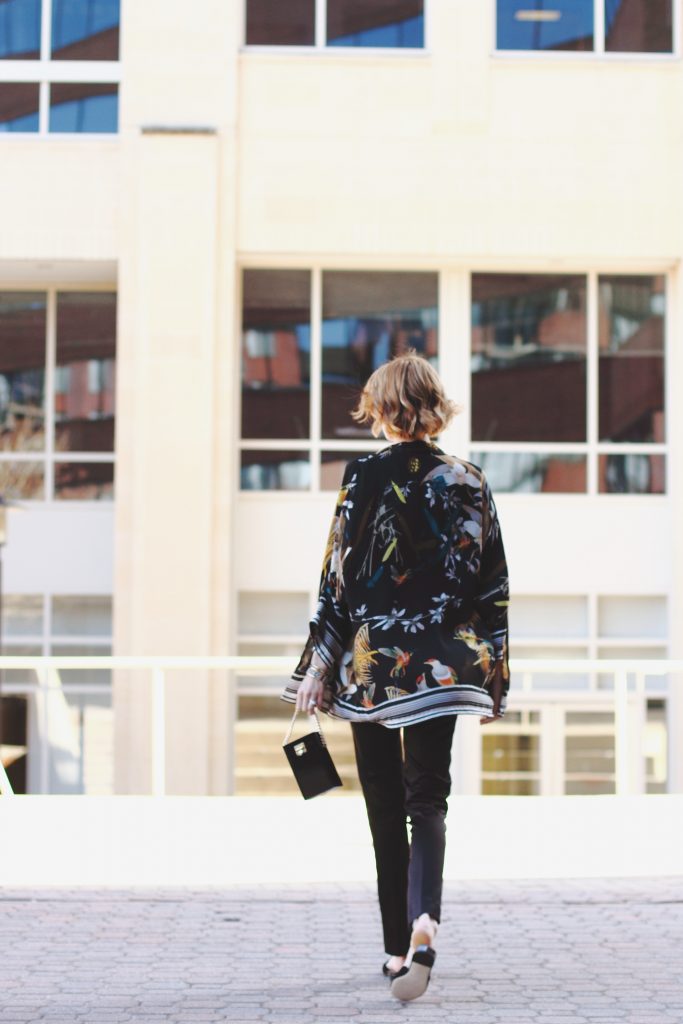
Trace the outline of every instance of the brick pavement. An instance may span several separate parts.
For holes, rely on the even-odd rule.
[[[673,878],[480,881],[446,882],[436,965],[427,992],[420,1000],[405,1004],[390,998],[388,981],[380,974],[383,952],[374,882],[317,884],[306,887],[259,886],[164,888],[0,889],[0,1024],[82,1024],[152,1024],[206,1022],[298,1024],[338,1021],[378,1024],[443,1021],[470,1024],[683,1024],[683,879]]]

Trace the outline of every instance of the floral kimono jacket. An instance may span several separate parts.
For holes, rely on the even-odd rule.
[[[467,713],[490,717],[494,706],[495,676],[500,694],[499,716],[504,714],[509,686],[507,647],[508,572],[499,522],[489,485],[481,468],[449,455],[430,441],[416,440],[396,443],[348,462],[336,504],[323,561],[317,608],[309,624],[309,636],[296,669],[280,697],[292,703],[315,650],[328,668],[321,709],[333,717],[356,722],[375,722],[394,729],[441,715]]]

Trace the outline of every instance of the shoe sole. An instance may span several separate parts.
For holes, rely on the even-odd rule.
[[[395,978],[391,984],[391,995],[402,1001],[410,1001],[424,994],[430,981],[431,971],[436,955],[436,951],[425,943],[416,948],[408,970],[403,974]]]

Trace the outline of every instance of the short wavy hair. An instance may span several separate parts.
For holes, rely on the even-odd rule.
[[[417,353],[415,349],[410,349],[404,354],[398,355],[376,369],[371,375],[362,390],[356,407],[350,414],[359,423],[371,421],[371,433],[377,438],[385,426],[391,434],[403,439],[410,439],[419,434],[425,434],[430,437],[440,434],[455,415],[461,411],[461,407],[447,397],[440,377],[428,360]]]

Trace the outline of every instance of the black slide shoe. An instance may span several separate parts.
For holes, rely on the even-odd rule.
[[[408,968],[404,967],[396,975],[391,984],[391,994],[400,1000],[407,1001],[414,999],[424,994],[429,983],[431,972],[436,956],[436,950],[430,946],[422,944],[415,948],[411,962]]]
[[[388,968],[388,960],[382,965],[382,973],[386,976],[392,981],[398,976],[402,974],[407,972],[408,968],[404,966],[399,969],[399,971],[393,971]]]

